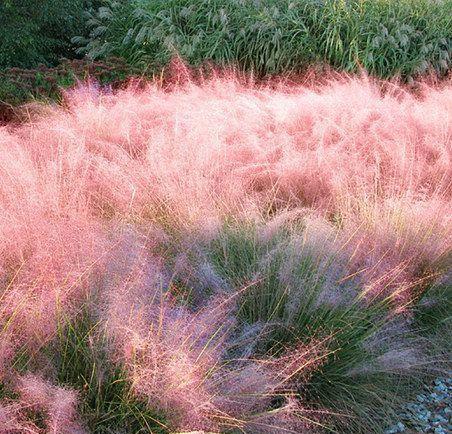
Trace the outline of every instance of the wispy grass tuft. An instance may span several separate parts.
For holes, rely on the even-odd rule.
[[[318,229],[300,224],[294,232],[287,234],[287,228],[270,239],[261,239],[258,226],[238,222],[233,225],[227,224],[209,247],[212,262],[233,287],[249,287],[240,297],[238,315],[248,327],[259,325],[263,329],[255,350],[268,356],[278,354],[297,342],[308,342],[315,338],[324,342],[328,350],[321,360],[320,366],[298,390],[301,398],[341,416],[329,424],[330,429],[347,429],[359,432],[371,432],[389,418],[405,396],[409,396],[415,382],[421,383],[431,368],[432,361],[427,353],[427,345],[409,326],[409,321],[393,318],[392,297],[368,298],[361,279],[347,276],[348,264],[339,239],[333,235],[325,254],[312,242],[312,236],[318,236]],[[425,354],[420,351],[423,346]]]
[[[50,358],[54,361],[55,377],[57,384],[77,390],[80,395],[80,406],[79,411],[90,433],[109,433],[118,430],[136,433],[169,433],[164,416],[149,408],[132,394],[130,382],[122,367],[113,365],[107,354],[108,340],[99,322],[94,320],[86,308],[79,315],[75,320],[62,318],[59,325],[58,334],[52,346],[48,349]]]

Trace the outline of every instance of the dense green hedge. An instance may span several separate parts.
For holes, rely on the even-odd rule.
[[[0,68],[13,67],[34,67],[41,63],[48,65],[55,65],[61,57],[72,57],[76,55],[74,47],[71,42],[72,36],[84,33],[86,17],[85,12],[93,8],[98,8],[102,2],[98,0],[1,0],[0,4]]]
[[[435,70],[440,76],[449,70],[451,63],[452,41],[452,27],[450,15],[452,0],[195,0],[109,1],[95,13],[91,13],[88,24],[92,30],[89,37],[77,37],[72,40],[83,47],[79,51],[97,59],[113,55],[125,58],[128,62],[147,66],[163,64],[176,53],[195,66],[208,59],[219,64],[234,64],[262,75],[303,69],[309,64],[320,62],[342,70],[355,71],[363,67],[371,73],[383,77],[398,75],[409,77]]]

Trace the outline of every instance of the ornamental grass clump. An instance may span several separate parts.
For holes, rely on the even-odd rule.
[[[198,66],[207,61],[224,67],[232,65],[260,76],[304,71],[314,63],[326,64],[340,71],[354,72],[365,69],[370,74],[385,78],[399,76],[408,81],[425,74],[443,77],[449,73],[451,64],[451,41],[450,0],[277,0],[186,1],[178,0],[145,2],[138,0],[123,2],[107,0],[99,10],[88,13],[87,24],[91,32],[87,35],[73,38],[71,42],[80,47],[78,51],[93,59],[115,56],[121,57],[145,70],[155,70],[165,66],[174,55],[178,55],[191,65]]]
[[[24,125],[0,129],[0,433],[34,433],[181,432],[185,431],[266,433],[383,432],[400,404],[413,393],[416,385],[447,370],[449,345],[440,332],[450,329],[451,189],[451,90],[449,82],[436,87],[421,84],[416,95],[393,83],[380,83],[368,78],[333,77],[316,84],[257,83],[227,72],[196,80],[181,66],[178,82],[161,80],[107,94],[90,85],[67,92],[65,107],[50,107]]]

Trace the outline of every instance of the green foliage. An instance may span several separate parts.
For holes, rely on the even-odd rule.
[[[51,356],[56,363],[56,375],[57,383],[75,389],[80,393],[81,415],[93,434],[108,433],[116,429],[120,429],[132,433],[147,433],[152,432],[156,434],[167,432],[162,415],[150,409],[142,402],[132,395],[129,382],[121,368],[113,365],[107,357],[105,352],[108,342],[99,324],[91,319],[88,312],[84,312],[76,321],[63,320],[56,340],[49,350]]]
[[[148,67],[163,65],[176,53],[190,64],[196,66],[207,60],[222,65],[236,65],[242,69],[251,70],[260,75],[303,70],[309,64],[320,62],[345,71],[356,71],[361,68],[381,77],[400,75],[407,78],[430,71],[444,75],[450,68],[452,44],[451,0],[277,0],[233,0],[226,2],[219,0],[159,0],[151,1],[133,0],[128,2],[108,0],[95,13],[91,12],[87,23],[91,30],[89,37],[77,37],[72,40],[81,46],[80,53],[86,53],[93,58],[103,58],[112,55],[125,58],[128,62]]]
[[[434,352],[443,356],[445,360],[449,360],[452,352],[452,342],[450,338],[452,331],[452,282],[446,280],[441,283],[432,286],[419,301],[414,310],[414,319],[415,323],[429,341],[434,342],[435,346]]]
[[[101,86],[108,86],[112,88],[120,87],[134,75],[140,73],[137,69],[127,65],[119,59],[111,58],[106,61],[93,62],[85,60],[65,60],[56,67],[41,66],[34,69],[11,68],[0,72],[0,122],[10,121],[20,117],[20,112],[14,108],[30,101],[40,101],[45,102],[52,101],[61,102],[63,90],[69,88],[80,82],[90,80]]]
[[[452,283],[445,281],[430,288],[421,299],[415,311],[415,319],[421,328],[428,330],[440,330],[451,322],[452,316]]]
[[[73,36],[84,30],[84,11],[99,7],[100,1],[84,0],[3,0],[0,4],[0,26],[2,30],[0,36],[0,69],[14,66],[27,68],[36,66],[40,63],[51,65],[56,64],[61,57],[73,58],[76,54],[70,41]]]
[[[422,368],[413,366],[415,373],[401,374],[396,360],[393,373],[379,366],[379,358],[395,350],[403,353],[403,347],[416,343],[419,338],[415,331],[396,331],[398,338],[394,340],[394,332],[391,328],[397,328],[390,315],[391,299],[385,298],[364,301],[359,279],[348,279],[347,284],[338,282],[342,280],[340,275],[330,274],[337,265],[345,272],[340,256],[333,251],[323,254],[307,243],[295,242],[304,231],[302,224],[294,231],[279,231],[272,238],[263,240],[259,235],[259,227],[250,223],[237,222],[226,224],[218,236],[209,246],[210,258],[216,269],[236,289],[244,289],[241,295],[239,317],[246,325],[267,324],[268,329],[264,334],[260,347],[263,354],[272,355],[283,352],[298,342],[308,345],[312,340],[324,343],[327,349],[320,366],[312,375],[307,385],[300,389],[300,395],[309,405],[343,415],[327,425],[335,432],[382,432],[398,405],[414,390],[413,383],[423,383]],[[384,337],[380,344],[378,336]]]

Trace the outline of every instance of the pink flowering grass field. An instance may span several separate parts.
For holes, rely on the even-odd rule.
[[[107,94],[91,85],[69,91],[64,106],[44,106],[23,125],[0,128],[0,434],[173,433],[382,433],[391,422],[397,408],[414,394],[418,385],[449,370],[450,355],[452,143],[452,86],[447,80],[440,85],[421,84],[415,94],[394,83],[336,75],[317,84],[258,83],[229,74],[194,80],[186,74],[185,79],[163,87],[161,80]]]

